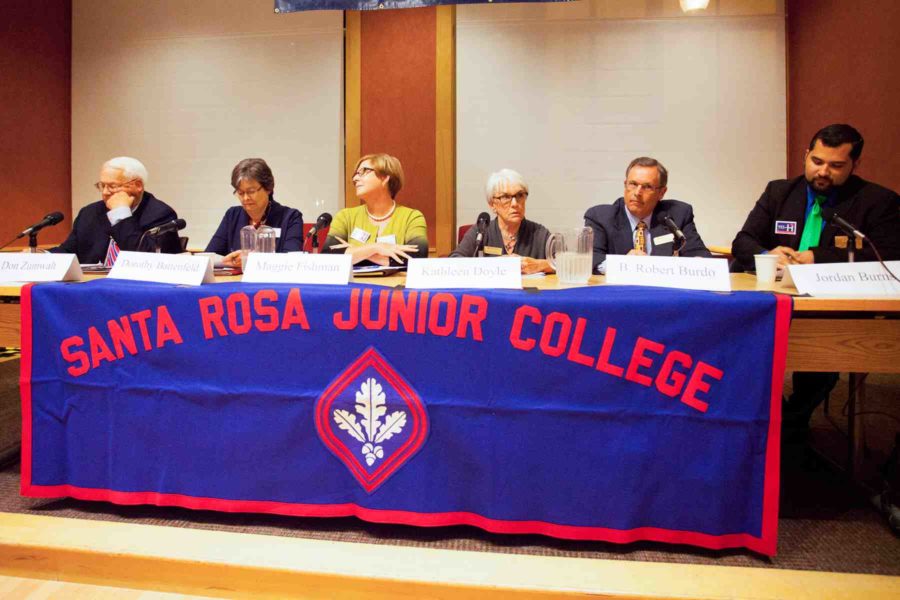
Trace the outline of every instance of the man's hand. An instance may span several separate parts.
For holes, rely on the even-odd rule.
[[[134,202],[135,198],[123,190],[121,190],[111,196],[105,201],[107,209],[110,210],[121,207],[126,207],[131,208]]]
[[[769,251],[770,254],[776,254],[779,258],[778,265],[782,267],[791,264],[814,264],[814,256],[811,250],[799,252],[789,247],[782,246],[778,246]]]

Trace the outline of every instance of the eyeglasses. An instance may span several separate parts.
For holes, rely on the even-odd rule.
[[[528,196],[528,193],[524,191],[520,191],[514,194],[503,194],[495,196],[492,196],[492,199],[502,206],[508,206],[514,198],[518,204],[524,203]]]
[[[634,181],[626,181],[626,188],[630,191],[640,190],[641,191],[653,191],[659,189],[658,187],[650,184],[642,184]]]
[[[110,183],[104,182],[97,182],[93,185],[96,189],[102,192],[106,190],[114,191],[119,190],[139,180],[136,178],[129,181],[121,183],[114,182]]]
[[[352,179],[358,178],[362,178],[370,172],[375,172],[376,169],[369,167],[361,167],[355,171],[351,178]]]
[[[233,194],[237,197],[248,197],[253,196],[264,188],[258,187],[254,189],[242,190],[234,189]]]

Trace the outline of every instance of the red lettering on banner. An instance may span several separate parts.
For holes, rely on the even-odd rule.
[[[614,327],[607,327],[605,332],[600,354],[598,357],[596,368],[599,371],[618,377],[622,377],[624,371],[623,367],[611,363],[610,359],[617,331]]]
[[[333,316],[333,323],[336,328],[340,330],[349,330],[354,329],[358,326],[359,303],[360,289],[352,289],[350,299],[350,304],[347,317],[343,316],[340,311],[335,312]]]
[[[168,342],[179,344],[183,343],[182,337],[175,324],[166,306],[162,305],[158,307],[157,320],[157,348],[162,348]]]
[[[82,350],[72,351],[72,347],[80,347],[84,345],[84,341],[82,337],[78,336],[70,336],[61,342],[60,350],[64,360],[69,363],[76,363],[67,368],[68,373],[74,377],[77,377],[86,373],[89,369],[88,354]]]
[[[236,335],[240,335],[248,333],[252,327],[252,323],[250,313],[250,302],[248,296],[242,292],[237,292],[229,295],[226,300],[226,304],[229,330]]]
[[[686,380],[686,374],[674,370],[674,366],[677,361],[680,364],[686,369],[690,369],[693,361],[691,357],[685,353],[678,351],[671,351],[667,356],[655,380],[656,388],[663,394],[674,398],[680,393]]]
[[[523,333],[523,327],[526,317],[536,325],[540,325],[542,321],[542,316],[539,310],[535,307],[527,305],[523,305],[518,308],[515,313],[509,338],[512,346],[520,350],[529,351],[533,349],[537,341],[533,338],[526,339],[522,337]]]
[[[373,319],[371,310],[373,290],[371,289],[363,290],[361,310],[361,323],[366,329],[375,330],[383,329],[387,322],[387,300],[390,293],[388,290],[380,290],[378,296],[378,306],[377,317]]]
[[[476,341],[483,341],[482,324],[487,315],[488,301],[483,297],[464,294],[462,297],[462,302],[460,307],[459,320],[456,337],[461,338],[466,338],[468,329],[471,328],[472,332],[472,339]]]
[[[213,335],[213,327],[215,327],[216,333],[219,337],[223,337],[227,335],[225,327],[223,323],[224,309],[224,304],[221,297],[215,296],[209,297],[201,298],[198,303],[200,309],[202,325],[205,339],[212,339]]]
[[[110,349],[96,327],[89,327],[88,332],[91,356],[91,368],[97,368],[103,359],[111,363],[117,359]]]
[[[122,316],[119,321],[113,320],[108,320],[107,325],[115,352],[117,358],[120,359],[124,357],[123,347],[128,350],[131,355],[135,355],[138,351],[133,332],[127,316]]]
[[[451,294],[445,292],[441,292],[434,295],[430,304],[428,326],[429,330],[432,334],[445,337],[450,335],[454,330],[456,315],[456,298]],[[444,322],[440,324],[441,305],[445,305]]]
[[[268,290],[259,290],[254,296],[254,312],[261,318],[257,318],[254,322],[254,327],[261,332],[270,332],[278,329],[279,321],[278,308],[269,304],[264,304],[264,302],[277,302],[278,298],[278,293],[270,289]]]
[[[564,352],[568,343],[571,330],[571,319],[567,314],[559,312],[551,312],[546,318],[541,336],[540,345],[541,350],[544,354],[555,357],[561,356]],[[559,333],[555,344],[552,342],[555,326],[559,325]]]
[[[295,325],[299,325],[304,330],[309,330],[310,328],[299,289],[293,287],[289,293],[286,302],[283,321],[282,320],[281,330],[286,330]]]
[[[132,321],[138,325],[143,345],[143,349],[148,352],[153,347],[150,340],[147,322],[152,315],[151,311],[148,309],[134,313],[131,316]]]
[[[723,371],[704,362],[700,361],[691,375],[681,400],[684,403],[701,412],[706,412],[708,408],[708,403],[697,398],[697,392],[709,393],[710,389],[710,384],[704,380],[704,376],[709,376],[716,380],[721,380],[724,375]]]
[[[645,350],[660,355],[665,351],[665,346],[642,337],[638,337],[633,352],[628,368],[625,375],[625,379],[648,387],[652,385],[652,378],[639,372],[638,368],[643,367],[650,368],[653,363],[653,359],[645,356]]]
[[[600,351],[596,359],[583,351],[599,341],[595,337],[592,343],[588,328],[590,323],[586,318],[578,317],[573,324],[572,316],[562,312],[550,312],[545,317],[537,307],[522,304],[515,311],[509,335],[510,344],[516,349],[528,352],[538,347],[542,354],[556,358],[566,354],[566,360],[647,387],[655,387],[663,395],[674,398],[684,391],[679,401],[701,412],[706,412],[709,403],[697,398],[697,393],[708,393],[711,388],[711,379],[720,380],[724,375],[723,371],[701,361],[697,362],[694,371],[687,375],[695,361],[689,354],[678,350],[668,350],[664,344],[639,336],[633,343],[630,360],[626,368],[612,363],[611,359],[617,335],[617,329],[613,327],[604,327]],[[530,329],[529,324],[539,329]]]
[[[425,332],[425,327],[427,316],[427,311],[421,309],[422,306],[427,306],[430,293],[426,291],[421,293],[418,306],[421,308],[418,310],[416,332],[423,335]]]
[[[580,316],[576,321],[574,332],[572,336],[572,342],[568,353],[567,360],[589,367],[594,367],[594,358],[581,352],[581,346],[584,335],[584,331],[587,325],[587,320]]]
[[[401,290],[394,290],[391,295],[389,311],[389,331],[398,331],[402,321],[403,331],[407,333],[413,333],[415,324],[416,306],[418,296],[418,292],[412,291],[405,296]]]

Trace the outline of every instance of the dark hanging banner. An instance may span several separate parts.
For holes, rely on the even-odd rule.
[[[567,2],[571,0],[379,0],[275,0],[275,13],[284,13],[315,10],[369,10],[415,8],[440,5],[490,3],[496,4],[503,3]]]

